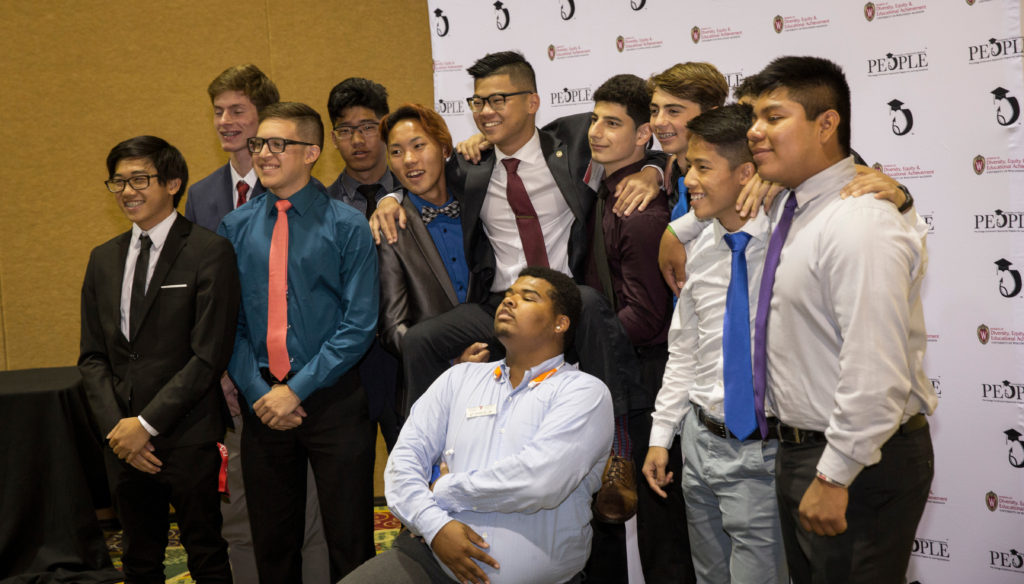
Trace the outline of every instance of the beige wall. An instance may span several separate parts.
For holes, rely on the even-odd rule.
[[[331,86],[348,76],[365,76],[388,87],[392,108],[406,101],[431,103],[433,90],[427,7],[424,0],[376,0],[372,2],[313,0],[249,3],[214,0],[178,0],[168,3],[91,0],[31,3],[24,0],[9,0],[0,23],[0,262],[0,370],[72,365],[77,361],[81,283],[90,249],[131,227],[103,186],[106,154],[115,143],[138,134],[152,134],[165,138],[185,153],[193,183],[227,161],[213,130],[211,105],[204,89],[227,66],[253,61],[274,80],[285,100],[310,103],[326,118],[326,100]],[[325,183],[333,182],[343,166],[333,145],[327,145],[313,174]]]

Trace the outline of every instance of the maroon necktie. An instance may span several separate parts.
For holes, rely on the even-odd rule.
[[[238,196],[236,208],[244,204],[247,200],[246,196],[250,189],[249,185],[243,180],[239,180],[236,186]]]
[[[507,198],[510,206],[515,214],[516,222],[528,266],[549,266],[544,239],[537,214],[529,198],[522,180],[517,173],[520,160],[513,158],[504,158],[502,162],[507,172]]]

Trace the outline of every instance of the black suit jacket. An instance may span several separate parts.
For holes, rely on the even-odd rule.
[[[229,162],[190,187],[186,201],[185,215],[187,219],[212,231],[216,230],[223,216],[234,209],[234,199],[236,190],[232,180]],[[247,195],[247,200],[261,193],[265,190],[257,178],[254,188]]]
[[[584,158],[578,154],[587,147],[587,133],[574,127],[566,131],[553,132],[546,128],[539,131],[542,152],[554,180],[574,216],[574,222],[571,228],[568,254],[570,269],[581,284],[588,248],[586,221],[597,194],[582,181],[589,162],[589,154]],[[492,148],[484,153],[479,164],[471,164],[458,155],[450,156],[447,166],[447,179],[460,202],[463,233],[467,260],[472,276],[476,281],[474,296],[466,299],[472,302],[482,302],[488,293],[495,274],[494,252],[484,232],[480,215],[495,162],[495,155]]]
[[[419,218],[419,213],[407,193],[402,203],[408,217],[408,228],[399,232],[398,239],[393,245],[379,245],[378,252],[381,286],[380,318],[379,322],[380,340],[389,351],[400,356],[402,338],[409,327],[421,321],[447,311],[459,304],[458,296],[429,231]],[[471,274],[467,298],[474,293],[474,281]]]
[[[81,348],[78,363],[88,400],[103,437],[123,418],[140,415],[160,433],[151,442],[158,449],[217,441],[223,436],[226,410],[219,380],[231,355],[239,305],[239,284],[234,249],[227,240],[177,215],[158,259],[145,296],[143,318],[133,324],[130,342],[120,331],[120,306],[122,279],[131,236],[131,230],[95,248],[91,253],[82,289]]]

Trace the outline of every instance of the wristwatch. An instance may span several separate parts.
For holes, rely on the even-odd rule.
[[[904,193],[906,198],[902,205],[898,206],[898,212],[902,214],[909,210],[914,205],[914,201],[912,196],[908,189],[904,185],[900,184],[896,186]]]

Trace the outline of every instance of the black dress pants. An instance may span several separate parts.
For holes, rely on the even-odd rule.
[[[159,450],[153,453],[164,463],[160,471],[153,475],[139,471],[116,458],[112,451],[106,449],[106,463],[119,518],[123,527],[123,566],[126,584],[161,584],[165,582],[164,563],[169,527],[169,504],[174,506],[183,545],[188,557],[187,564],[192,577],[198,584],[231,583],[232,579],[226,542],[221,535],[220,495],[218,489],[218,476],[221,463],[220,453],[215,443],[210,443]]]
[[[374,554],[373,529],[373,463],[375,444],[375,428],[368,415],[367,399],[356,372],[351,370],[333,386],[319,389],[302,403],[307,415],[299,427],[285,431],[272,430],[257,418],[248,404],[241,404],[245,420],[241,441],[244,479],[258,573],[263,584],[302,583],[302,548],[304,529],[307,461],[312,468],[318,490],[324,533],[328,549],[331,582],[336,582]]]

